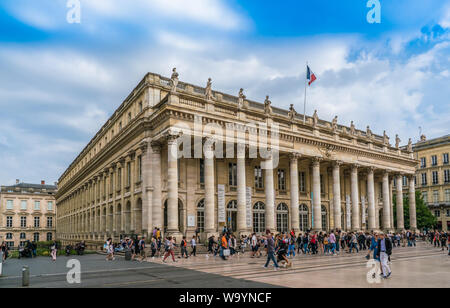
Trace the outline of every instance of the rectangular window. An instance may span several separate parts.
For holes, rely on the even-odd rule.
[[[12,228],[13,224],[13,217],[11,216],[7,216],[6,221],[6,227],[8,228]]]
[[[450,217],[450,209],[447,209],[446,212],[446,216],[449,217]]]
[[[6,233],[6,239],[12,239],[13,238],[13,234],[11,233]]]
[[[122,185],[121,184],[121,168],[118,168],[117,177],[117,189],[120,190]]]
[[[278,169],[277,176],[278,174],[278,189],[281,191],[285,191],[286,189],[286,183],[285,170],[283,169]]]
[[[47,217],[47,228],[52,228],[53,226],[53,217]]]
[[[421,168],[426,168],[426,157],[425,159],[424,157],[420,159],[421,161]]]
[[[323,176],[321,173],[320,178],[320,187],[321,193],[322,195],[325,191],[324,186]]]
[[[398,178],[394,177],[393,182],[393,187],[396,187],[397,185],[397,179]]]
[[[306,192],[306,181],[305,172],[299,172],[299,186],[300,192]]]
[[[35,242],[39,242],[39,233],[34,233],[33,235],[33,239]]]
[[[444,153],[443,156],[443,164],[449,164],[449,153]]]
[[[229,163],[228,176],[229,174],[229,186],[237,186],[237,164],[235,163]]]
[[[450,189],[446,189],[445,192],[445,202],[450,202]]]
[[[127,186],[128,188],[131,184],[131,162],[127,162]]]
[[[138,107],[139,113],[142,112],[143,108],[142,102],[139,102]]]
[[[403,176],[402,179],[402,184],[403,186],[407,186],[408,184],[408,180],[406,176]]]
[[[204,161],[205,160],[201,159],[199,161],[199,174],[200,184],[204,184],[205,182],[204,174],[205,170]]]
[[[432,174],[432,181],[433,185],[437,185],[439,181],[438,180],[438,173],[437,171],[433,171]]]
[[[34,206],[34,210],[40,210],[40,201],[35,201]]]
[[[35,228],[39,228],[40,226],[40,217],[34,217],[34,226]]]
[[[113,194],[114,186],[114,175],[115,174],[111,173],[109,179],[110,177],[110,194]]]
[[[9,249],[12,249],[14,247],[14,243],[16,242],[12,241],[7,241],[6,244]]]
[[[444,169],[444,182],[445,184],[449,184],[450,182],[450,169],[446,169],[445,171]]]
[[[440,217],[440,210],[435,210],[434,213],[435,218],[436,217]]]
[[[26,233],[20,233],[20,239],[26,239]]]
[[[21,203],[21,210],[27,210],[27,201],[26,200],[22,200]]]
[[[27,218],[26,216],[22,216],[20,222],[21,220],[21,228],[26,228],[27,226]]]
[[[428,203],[428,193],[426,192],[422,192],[424,202],[427,203]]]
[[[438,203],[439,201],[439,191],[435,190],[434,192],[433,190],[433,201],[434,203]]]
[[[255,188],[259,189],[263,189],[264,187],[263,176],[262,172],[263,174],[262,168],[259,166],[255,166],[254,172],[255,178]]]
[[[48,211],[52,211],[53,209],[53,202],[52,201],[48,201],[47,208]]]
[[[427,175],[426,173],[422,173],[421,175],[422,179],[422,186],[426,186],[427,184]]]
[[[437,157],[438,156],[434,155],[432,157],[431,155],[432,165],[433,166],[437,166]]]
[[[138,169],[138,180],[139,182],[142,181],[142,156],[138,156],[137,161],[138,167],[137,165]]]
[[[7,202],[6,209],[9,210],[13,210],[13,200],[7,200]]]

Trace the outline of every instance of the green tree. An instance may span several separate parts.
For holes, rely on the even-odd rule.
[[[423,199],[422,195],[420,191],[416,191],[416,196],[415,194],[416,202],[416,211],[417,227],[420,231],[425,228],[430,229],[437,227],[437,220],[428,207],[425,203]],[[410,229],[409,204],[409,195],[403,199],[404,221],[405,229]],[[393,210],[394,220],[394,225],[397,225],[397,213],[396,200],[396,196],[394,193],[393,198],[393,204],[394,212]]]

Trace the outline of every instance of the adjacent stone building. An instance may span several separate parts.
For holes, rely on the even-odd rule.
[[[57,189],[56,185],[46,185],[44,180],[39,184],[33,184],[21,183],[18,179],[15,185],[9,186],[1,186],[0,197],[1,212],[0,219],[0,242],[5,241],[9,247],[17,248],[19,245],[23,245],[27,240],[32,241],[47,241],[55,239],[56,225],[56,210],[55,197]]]
[[[403,210],[399,211],[398,224],[394,226],[392,199],[394,178],[405,176],[412,179],[417,163],[413,156],[411,144],[404,150],[389,144],[389,138],[372,133],[369,127],[363,131],[356,129],[354,125],[346,126],[337,123],[337,117],[330,122],[320,119],[316,111],[312,117],[297,114],[292,105],[289,111],[272,106],[268,96],[264,104],[249,100],[245,97],[243,89],[235,96],[212,90],[212,81],[208,80],[205,88],[178,81],[178,74],[174,68],[171,79],[149,72],[142,80],[67,169],[59,179],[57,225],[58,237],[67,243],[85,240],[94,245],[111,236],[116,240],[125,235],[148,235],[155,226],[178,237],[184,234],[191,236],[197,230],[203,238],[210,234],[217,234],[226,225],[239,234],[263,231],[267,228],[280,231],[321,230],[339,229],[350,230],[403,229]],[[200,151],[204,147],[215,151],[222,147],[228,155],[212,157]],[[415,221],[415,198],[411,198],[412,229],[416,229]],[[263,134],[267,135],[267,147],[260,146]],[[185,156],[179,157],[168,154],[183,152]],[[409,190],[414,193],[414,180]],[[187,141],[192,142],[192,148],[187,147]],[[253,151],[259,146],[257,156]]]
[[[413,147],[415,157],[419,162],[416,174],[416,189],[421,191],[425,202],[436,217],[438,221],[438,229],[446,230],[450,230],[450,163],[449,159],[450,151],[450,135],[446,135],[435,139],[426,140],[425,136],[421,136],[421,141],[417,142]]]

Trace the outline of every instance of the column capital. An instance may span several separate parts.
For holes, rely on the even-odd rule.
[[[301,156],[301,154],[296,152],[291,152],[293,153],[289,153],[289,158],[291,162],[297,162],[298,160]]]
[[[160,153],[161,151],[161,143],[158,141],[152,141],[151,140],[150,145],[154,153]]]
[[[168,144],[174,144],[178,139],[178,138],[182,136],[184,134],[181,132],[177,132],[173,130],[169,130],[164,136]]]
[[[343,161],[338,160],[334,160],[333,162],[332,160],[332,167],[335,168],[339,168],[342,164],[343,166]]]
[[[311,161],[312,166],[319,166],[321,161],[324,160],[320,157],[313,157],[312,156]]]
[[[352,171],[355,170],[356,170],[362,166],[356,163],[354,163],[350,165],[350,167]]]
[[[148,146],[149,142],[145,141],[143,141],[139,144],[139,148],[141,149],[141,152],[145,154],[148,148]]]

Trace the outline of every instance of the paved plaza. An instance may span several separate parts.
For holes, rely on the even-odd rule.
[[[411,287],[450,287],[450,255],[425,243],[419,243],[417,247],[394,248],[391,267],[393,274],[391,278],[380,283],[369,284],[366,279],[366,274],[370,268],[366,268],[365,252],[357,254],[343,254],[339,256],[307,256],[301,255],[294,258],[292,268],[275,272],[272,267],[263,269],[265,258],[250,258],[248,254],[225,261],[216,256],[207,258],[204,254],[184,260],[177,258],[178,262],[174,263],[170,260],[163,264],[160,258],[150,259],[145,263],[125,261],[123,257],[117,257],[115,261],[106,262],[103,255],[89,255],[77,257],[81,262],[81,284],[67,284],[66,277],[68,270],[66,263],[70,258],[60,256],[54,264],[49,258],[8,260],[4,267],[4,275],[0,280],[0,288],[9,287],[19,287],[21,283],[21,267],[26,264],[30,269],[30,287],[126,287],[221,288],[250,288],[293,287],[298,288],[321,287],[368,287],[372,288]]]

